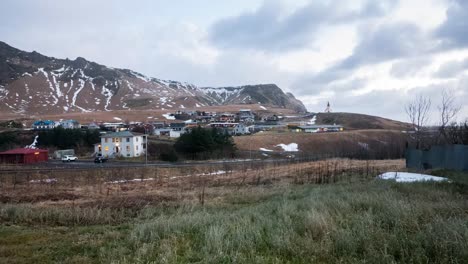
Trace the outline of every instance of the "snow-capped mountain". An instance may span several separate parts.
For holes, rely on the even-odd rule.
[[[140,109],[158,109],[165,110],[187,108],[195,108],[213,105],[246,104],[261,104],[291,109],[301,113],[306,111],[304,105],[290,94],[285,94],[280,88],[273,84],[218,88],[203,88],[190,84],[147,77],[131,70],[110,68],[79,57],[75,60],[51,58],[35,52],[25,52],[14,48],[0,41],[0,111],[29,114],[56,114],[74,112],[85,112]]]

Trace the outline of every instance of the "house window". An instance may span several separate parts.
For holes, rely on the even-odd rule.
[[[137,152],[139,148],[137,147],[139,146],[136,146],[136,150]]]
[[[130,138],[127,137],[126,140],[126,142],[130,142]]]
[[[105,151],[108,152],[109,151],[109,147],[107,146],[105,146]]]
[[[104,138],[104,142],[107,143],[108,142],[108,138]]]
[[[126,151],[129,152],[130,152],[130,146],[127,145],[126,147]]]
[[[115,138],[112,138],[112,143],[115,143]]]
[[[136,137],[136,142],[138,142],[138,137]]]

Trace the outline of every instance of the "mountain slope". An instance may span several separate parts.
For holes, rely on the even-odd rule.
[[[212,98],[219,104],[269,104],[285,108],[293,109],[298,112],[306,112],[305,108],[301,101],[298,100],[290,93],[285,94],[276,84],[263,84],[259,85],[252,85],[236,87],[231,87],[213,88],[207,87],[199,88]]]
[[[306,112],[304,105],[290,94],[285,94],[277,85],[258,85],[223,88],[201,88],[191,84],[151,78],[130,70],[112,68],[92,62],[80,57],[75,60],[59,59],[45,56],[35,52],[25,52],[14,48],[0,41],[0,111],[22,114],[56,114],[67,113],[139,109],[162,110],[193,108],[215,105],[244,104],[261,104],[284,108],[293,109],[298,112]]]

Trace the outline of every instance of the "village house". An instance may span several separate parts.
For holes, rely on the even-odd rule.
[[[100,154],[104,157],[138,157],[145,154],[146,148],[146,139],[147,135],[128,131],[123,131],[119,132],[109,133],[101,136],[101,143],[95,145],[95,153]]]
[[[187,131],[185,131],[186,124],[184,123],[171,123],[170,125],[170,129],[169,136],[172,138],[178,138]]]
[[[216,117],[216,121],[222,123],[234,123],[237,115],[228,113],[224,113],[221,115]]]
[[[157,136],[170,136],[170,132],[173,131],[169,128],[156,128],[155,130],[154,128],[153,134]]]
[[[32,126],[33,129],[36,130],[49,130],[53,129],[59,125],[60,125],[60,123],[50,120],[38,120],[40,121],[35,121]]]
[[[91,123],[87,126],[87,129],[93,130],[100,129],[100,126],[93,122]]]
[[[254,122],[255,120],[255,114],[249,109],[241,109],[237,115],[238,116],[238,120],[242,122]]]
[[[101,125],[106,129],[113,131],[121,131],[128,130],[128,126],[125,123],[121,122],[106,122]]]
[[[294,132],[316,133],[331,132],[340,132],[344,130],[343,126],[339,125],[304,125],[296,126],[292,125],[294,126],[288,126],[289,129]]]
[[[233,133],[235,134],[233,135],[244,135],[251,134],[251,128],[245,124],[244,123],[240,123],[236,125],[235,125]]]
[[[60,126],[61,126],[66,129],[76,129],[80,128],[80,125],[78,121],[74,120],[64,120],[60,121]]]

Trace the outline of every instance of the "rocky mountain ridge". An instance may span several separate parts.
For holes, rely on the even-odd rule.
[[[53,58],[34,52],[21,51],[0,41],[0,111],[22,114],[58,114],[63,113],[142,109],[174,110],[188,108],[201,108],[205,106],[241,104],[259,104],[274,107],[292,109],[298,112],[306,112],[304,105],[291,94],[285,94],[278,86],[271,84],[252,85],[237,87],[224,87],[220,88],[200,87],[192,84],[151,78],[130,70],[107,67],[80,57],[74,60]]]

